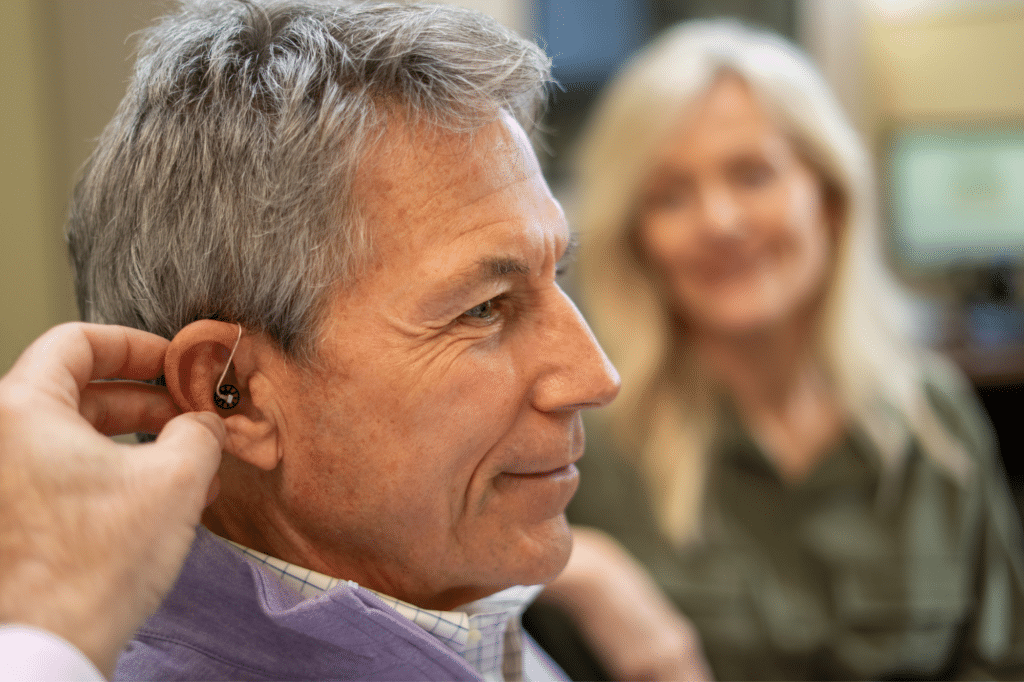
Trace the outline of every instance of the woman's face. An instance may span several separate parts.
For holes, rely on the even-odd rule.
[[[740,78],[728,75],[719,80],[679,124],[667,144],[643,190],[639,236],[643,250],[665,280],[677,310],[696,331],[717,335],[741,335],[775,329],[796,321],[823,287],[833,249],[821,179],[798,155],[793,146]]]

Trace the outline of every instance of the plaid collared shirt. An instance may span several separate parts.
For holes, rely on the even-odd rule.
[[[372,590],[375,595],[401,615],[425,630],[461,656],[489,682],[524,682],[522,613],[544,586],[516,586],[463,606],[458,611],[439,611],[420,608]],[[225,541],[251,562],[272,570],[282,581],[306,598],[315,597],[343,582],[354,588],[363,589],[357,583],[327,576],[289,563],[230,541]]]

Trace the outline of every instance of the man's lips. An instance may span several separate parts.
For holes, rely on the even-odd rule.
[[[574,464],[582,458],[584,441],[581,433],[574,443],[567,447],[561,456],[554,456],[549,459],[526,459],[509,462],[501,473],[503,475],[528,478],[543,478],[564,475],[574,475],[579,474]]]
[[[584,439],[581,423],[577,417],[571,440],[558,442],[553,448],[534,450],[535,456],[509,461],[504,470],[493,479],[494,490],[510,507],[510,511],[524,522],[545,523],[562,515],[579,486],[579,473],[576,463],[583,455]],[[536,456],[538,452],[546,452],[548,456]]]
[[[510,491],[514,489],[533,490],[539,491],[548,486],[553,486],[552,491],[561,491],[557,496],[567,494],[565,501],[575,492],[579,478],[579,472],[574,462],[566,465],[545,471],[535,471],[519,473],[511,472],[504,472],[498,475],[495,480],[495,486],[500,490]],[[542,486],[537,489],[533,486]]]
[[[504,470],[499,473],[495,480],[498,487],[513,487],[517,484],[528,485],[532,482],[540,483],[545,482],[552,483],[559,487],[571,487],[570,498],[578,484],[579,472],[575,464],[583,457],[585,445],[585,436],[578,413],[574,420],[572,433],[567,440],[560,439],[556,442],[549,442],[547,447],[540,447],[534,450],[534,456],[511,460],[506,463]],[[539,453],[547,453],[547,457]]]
[[[574,462],[566,465],[553,469],[545,471],[517,473],[513,472],[505,472],[501,475],[513,476],[517,478],[530,479],[541,479],[576,476],[579,474]]]

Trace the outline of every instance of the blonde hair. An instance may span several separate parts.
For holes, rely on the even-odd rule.
[[[874,184],[867,153],[822,77],[803,53],[782,38],[725,19],[679,24],[635,56],[605,92],[585,133],[578,156],[576,223],[581,233],[580,269],[583,301],[596,332],[623,379],[620,398],[601,414],[618,448],[636,455],[664,534],[679,544],[699,537],[710,442],[717,427],[716,385],[700,364],[636,247],[637,199],[654,158],[685,110],[727,73],[742,78],[782,128],[801,155],[822,178],[827,199],[836,205],[839,224],[834,267],[822,305],[818,328],[818,348],[848,414],[878,446],[889,482],[901,468],[910,437],[918,438],[926,451],[958,479],[967,475],[967,453],[941,423],[925,394],[925,375],[934,373],[934,359],[902,334],[890,303],[899,299],[897,287],[881,263]]]

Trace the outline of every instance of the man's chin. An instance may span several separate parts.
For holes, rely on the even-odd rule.
[[[524,560],[520,577],[515,583],[527,585],[548,583],[558,576],[568,563],[572,548],[572,534],[564,513],[560,513],[541,524],[543,528],[536,529],[522,554]]]

